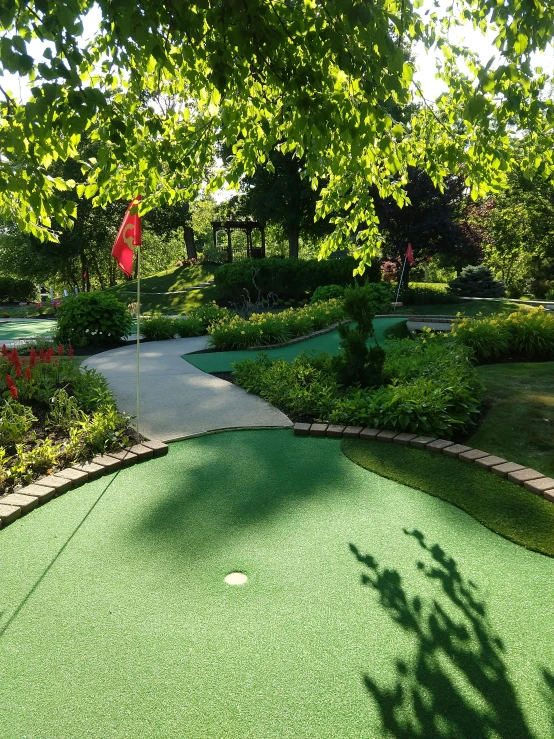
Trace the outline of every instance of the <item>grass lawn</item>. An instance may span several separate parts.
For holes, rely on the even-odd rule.
[[[213,279],[214,265],[197,265],[193,266],[172,268],[141,280],[141,313],[161,313],[178,314],[185,313],[196,307],[209,303],[215,299],[216,289],[212,286],[199,290],[182,293],[178,293],[173,296],[153,294],[175,291],[181,291],[188,287]],[[136,298],[136,281],[130,281],[105,290],[115,295],[125,303],[135,302]]]
[[[473,317],[480,313],[484,316],[499,314],[508,314],[523,309],[527,309],[527,306],[522,306],[518,304],[509,302],[508,300],[495,301],[483,300],[463,300],[458,303],[443,305],[425,305],[405,306],[398,309],[399,312],[406,313],[410,313],[414,315],[440,315],[455,316],[458,312],[465,316]]]
[[[4,699],[0,704],[2,739],[27,737],[241,739],[409,739],[545,739],[552,734],[554,627],[552,623],[554,560],[516,546],[443,501],[364,470],[341,454],[339,441],[295,437],[287,430],[219,434],[173,444],[167,457],[132,467],[63,495],[0,532],[0,682]],[[222,580],[232,570],[244,571],[250,579],[245,587],[227,587]]]
[[[291,361],[303,351],[318,353],[326,352],[333,355],[338,352],[340,339],[338,332],[335,330],[328,333],[309,339],[294,343],[284,347],[273,349],[269,349],[264,352],[272,358],[280,358]],[[206,372],[231,372],[235,363],[245,358],[253,359],[258,354],[254,351],[242,350],[237,351],[211,352],[183,355],[185,360],[194,366]],[[374,322],[376,337],[379,343],[383,342],[389,334],[395,334],[406,322],[406,318],[376,318]]]
[[[538,470],[546,475],[554,476],[554,362],[538,363],[512,363],[478,366],[477,371],[487,389],[486,397],[493,404],[482,425],[469,443],[474,446]]]

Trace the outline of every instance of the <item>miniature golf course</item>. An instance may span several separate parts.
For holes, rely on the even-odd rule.
[[[28,339],[36,337],[51,336],[55,331],[58,323],[54,320],[43,319],[45,320],[24,321],[26,320],[16,321],[4,321],[0,320],[0,343],[10,340],[11,341],[21,339]]]
[[[0,532],[0,733],[3,739],[59,739],[63,737],[175,737],[224,739],[417,739],[546,739],[554,735],[553,695],[554,691],[554,559],[529,551],[491,532],[461,510],[439,499],[376,475],[347,458],[336,440],[294,437],[291,430],[222,433],[171,444],[169,454],[85,485],[39,508]],[[223,578],[231,571],[245,572],[249,579],[244,586],[226,586]]]
[[[334,330],[325,334],[274,349],[261,350],[273,359],[280,358],[290,362],[303,351],[318,353],[326,352],[332,355],[338,353],[340,340],[338,331]],[[257,352],[250,350],[207,352],[183,355],[185,360],[202,371],[209,373],[218,372],[231,372],[235,363],[245,358],[254,359]],[[378,318],[373,321],[375,332],[375,337],[380,344],[387,338],[387,333],[406,322],[406,318],[386,317],[388,318]],[[371,340],[368,344],[374,343]]]

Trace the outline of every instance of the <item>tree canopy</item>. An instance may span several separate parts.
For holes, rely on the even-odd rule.
[[[475,198],[500,188],[514,162],[510,138],[517,130],[526,130],[523,169],[549,177],[553,166],[553,104],[544,93],[548,77],[532,68],[532,53],[551,44],[554,33],[554,4],[524,0],[460,0],[442,9],[421,10],[419,0],[242,0],[175,2],[171,0],[98,0],[102,20],[98,31],[84,41],[82,18],[93,6],[93,0],[4,0],[0,12],[0,61],[4,70],[30,76],[32,98],[22,103],[0,88],[0,212],[37,237],[51,238],[75,216],[75,202],[60,196],[74,185],[51,173],[54,161],[76,156],[83,134],[98,142],[98,155],[82,162],[87,178],[77,192],[99,206],[142,193],[142,211],[192,200],[204,186],[213,192],[225,179],[235,187],[261,164],[272,167],[268,157],[273,148],[305,159],[304,172],[314,190],[320,189],[318,213],[332,216],[336,227],[324,246],[329,251],[345,244],[356,233],[355,251],[366,262],[381,243],[370,188],[403,204],[409,166],[423,169],[438,187],[447,175],[465,172],[465,183]],[[444,60],[438,72],[450,89],[433,104],[424,101],[405,122],[388,111],[406,107],[420,96],[409,55],[416,41],[439,50]],[[458,22],[493,31],[500,58],[482,66],[473,52],[449,41],[449,29]],[[209,168],[222,141],[232,152],[224,173]],[[27,45],[34,37],[51,43],[41,59],[32,58]]]

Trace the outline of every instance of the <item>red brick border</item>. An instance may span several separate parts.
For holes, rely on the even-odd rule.
[[[523,465],[513,463],[489,453],[450,441],[429,436],[419,436],[415,434],[374,428],[367,428],[321,424],[295,423],[293,433],[297,436],[309,436],[352,439],[357,438],[367,441],[375,440],[422,449],[459,459],[465,463],[474,464],[525,488],[532,493],[540,496],[554,503],[554,479]]]

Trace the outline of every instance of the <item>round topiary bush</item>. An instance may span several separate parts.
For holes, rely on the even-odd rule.
[[[58,326],[54,341],[75,346],[86,346],[92,344],[102,345],[117,344],[132,332],[132,318],[128,308],[112,294],[103,292],[82,293],[68,298],[58,307]]]

